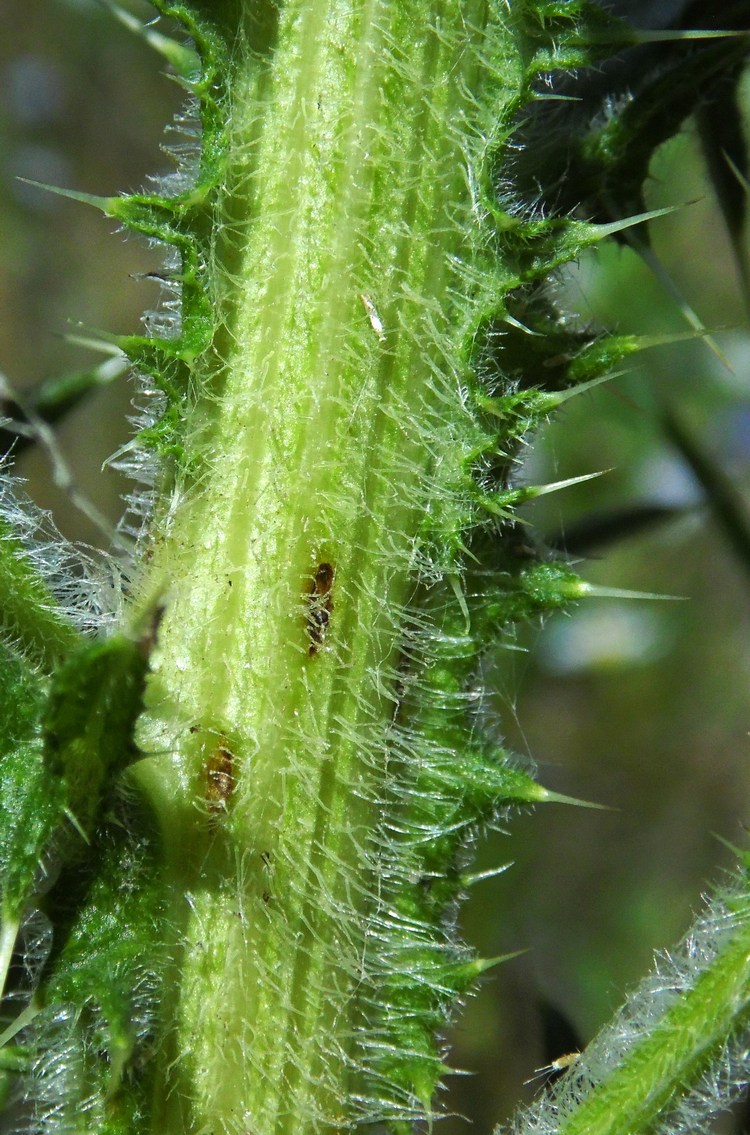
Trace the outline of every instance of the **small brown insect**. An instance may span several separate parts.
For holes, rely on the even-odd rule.
[[[317,567],[308,595],[307,628],[309,639],[309,653],[311,657],[318,653],[326,638],[330,621],[334,608],[332,594],[335,572],[332,563],[324,562]]]
[[[226,811],[235,788],[234,763],[234,758],[225,737],[220,737],[205,766],[206,776],[206,798],[210,813],[214,815]]]
[[[552,1077],[556,1077],[577,1063],[581,1055],[581,1052],[571,1052],[563,1055],[557,1058],[550,1063],[534,1070],[536,1074],[524,1081],[524,1085],[528,1085],[538,1079],[544,1078],[546,1084]]]

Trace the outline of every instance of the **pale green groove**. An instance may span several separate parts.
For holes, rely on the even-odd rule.
[[[185,1061],[163,1077],[191,1085],[192,1118],[188,1121],[177,1089],[153,1120],[163,1132],[318,1132],[350,1124],[347,1092],[357,1090],[356,1039],[367,918],[378,903],[372,842],[379,825],[402,607],[408,596],[419,527],[429,503],[429,471],[443,459],[435,426],[445,400],[461,413],[459,382],[449,362],[472,318],[476,298],[455,299],[466,286],[456,260],[470,249],[474,222],[462,140],[475,110],[477,56],[489,17],[485,3],[413,2],[407,17],[389,0],[285,4],[270,74],[248,55],[246,74],[237,60],[229,163],[235,204],[244,183],[252,209],[246,218],[233,286],[240,296],[229,330],[235,344],[210,426],[195,420],[206,462],[203,480],[186,492],[157,548],[143,600],[159,595],[166,602],[141,745],[154,754],[142,767],[161,813],[172,872],[187,887],[188,901],[174,915],[183,949],[175,1042]],[[329,635],[313,656],[306,622],[309,584],[321,562],[336,566]],[[207,766],[219,745],[233,752],[236,787],[225,812],[209,811]]]
[[[559,1135],[629,1135],[633,1132],[647,1132],[677,1104],[684,1091],[698,1082],[701,1070],[710,1068],[721,1047],[748,1027],[750,1020],[750,928],[746,910],[743,926],[730,943],[703,971],[690,989],[686,991],[664,1015],[646,1038],[635,1046],[619,1067],[599,1085],[590,1098],[583,1100],[571,1116],[559,1125]]]

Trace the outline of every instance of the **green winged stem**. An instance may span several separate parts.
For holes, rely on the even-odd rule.
[[[176,897],[170,916],[179,953],[169,1005],[175,1019],[162,1062],[153,1130],[287,1132],[338,1130],[364,1118],[408,1125],[429,1109],[443,1064],[432,1037],[458,994],[481,969],[442,928],[446,905],[459,889],[454,854],[467,831],[507,799],[530,799],[534,784],[471,742],[468,688],[483,628],[503,622],[503,593],[524,588],[471,555],[468,581],[460,536],[473,526],[496,529],[479,510],[472,464],[498,441],[471,401],[471,359],[479,325],[518,277],[497,267],[480,200],[500,107],[516,105],[519,75],[507,8],[479,0],[460,2],[331,1],[317,4],[294,2],[255,15],[268,34],[262,50],[240,33],[233,53],[222,184],[213,205],[209,263],[215,322],[211,346],[190,365],[190,408],[182,421],[180,445],[191,460],[176,473],[169,510],[152,526],[152,555],[139,590],[143,607],[164,606],[139,744],[148,755],[138,772],[159,814]]]
[[[562,322],[543,289],[551,270],[639,219],[595,211],[599,225],[553,214],[535,177],[509,157],[508,141],[535,121],[535,86],[552,72],[586,65],[620,34],[600,9],[572,0],[156,0],[155,8],[182,24],[196,50],[176,48],[152,27],[145,37],[171,61],[191,94],[202,141],[193,163],[154,193],[102,197],[62,190],[173,250],[164,276],[180,321],[161,313],[149,334],[115,339],[141,372],[151,412],[137,442],[158,461],[157,485],[128,594],[127,629],[93,641],[74,629],[5,527],[2,703],[16,718],[3,750],[0,861],[4,871],[0,972],[9,974],[27,918],[50,928],[48,947],[35,947],[35,984],[2,1036],[1,1091],[20,1070],[39,1135],[331,1135],[367,1125],[403,1135],[431,1119],[446,1064],[440,1036],[465,991],[497,960],[479,959],[459,941],[454,910],[471,879],[466,848],[479,829],[502,820],[509,806],[555,800],[500,744],[482,678],[482,656],[515,621],[543,615],[585,596],[623,593],[589,586],[541,551],[516,507],[570,482],[525,486],[514,476],[524,437],[569,397],[602,381],[640,344],[631,337],[603,339]],[[713,978],[711,967],[562,1131],[640,1132],[708,1052],[745,1019],[747,930],[740,922]]]

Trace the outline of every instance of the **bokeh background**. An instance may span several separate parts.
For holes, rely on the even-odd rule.
[[[682,597],[677,600],[590,599],[576,610],[498,642],[486,670],[509,747],[536,762],[547,787],[609,807],[600,811],[553,805],[508,820],[505,831],[477,844],[480,870],[513,861],[512,869],[476,887],[461,917],[463,934],[485,955],[527,951],[488,978],[457,1021],[452,1036],[454,1065],[473,1074],[452,1079],[446,1106],[472,1119],[481,1133],[509,1115],[515,1103],[543,1089],[539,1082],[523,1086],[535,1069],[590,1038],[650,964],[654,950],[669,947],[683,934],[706,889],[724,879],[735,858],[722,840],[745,846],[750,813],[750,644],[750,566],[733,551],[683,456],[665,437],[660,414],[667,403],[741,495],[750,489],[750,345],[740,277],[688,123],[683,134],[657,154],[648,188],[649,206],[680,206],[652,226],[653,247],[678,289],[713,332],[729,367],[700,338],[651,349],[640,354],[627,375],[575,399],[530,447],[521,475],[533,483],[607,470],[597,481],[540,500],[526,515],[552,542],[565,546],[584,518],[599,517],[599,533],[578,568],[593,583]],[[25,177],[102,194],[138,188],[171,165],[162,150],[164,127],[182,103],[181,90],[163,74],[160,59],[93,0],[3,0],[0,46],[0,370],[16,390],[92,364],[92,356],[64,338],[77,330],[138,331],[141,314],[158,300],[155,284],[141,277],[159,267],[160,255],[136,238],[111,235],[112,224],[92,210],[44,193],[16,179]],[[687,327],[673,300],[631,251],[611,246],[592,255],[557,280],[559,302],[591,324],[648,334],[683,333]],[[80,489],[115,522],[128,484],[102,462],[127,440],[131,388],[123,378],[96,393],[58,429],[58,440]],[[54,484],[46,455],[29,451],[16,466],[34,500],[52,511],[63,534],[88,545],[103,537]],[[612,517],[620,508],[663,508],[668,518],[619,539],[612,538]],[[444,1135],[470,1130],[459,1118],[444,1121]],[[150,19],[150,8],[133,0],[128,9]],[[737,1116],[721,1129],[743,1130]]]

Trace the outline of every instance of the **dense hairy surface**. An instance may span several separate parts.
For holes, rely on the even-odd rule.
[[[514,514],[519,503],[559,486],[518,486],[513,475],[525,439],[564,399],[600,380],[638,343],[620,338],[601,343],[564,320],[543,296],[548,274],[585,247],[630,225],[632,198],[558,216],[559,176],[551,157],[549,185],[528,160],[541,106],[558,97],[555,75],[583,66],[628,35],[596,9],[580,3],[410,0],[156,4],[184,27],[196,51],[151,35],[191,94],[177,176],[157,193],[84,200],[169,248],[166,307],[148,319],[149,334],[117,340],[144,377],[136,466],[153,484],[134,511],[145,515],[121,627],[105,638],[78,632],[14,536],[6,537],[8,698],[20,707],[1,770],[17,804],[5,815],[2,960],[7,970],[22,921],[37,919],[20,1017],[6,1030],[7,1076],[22,1070],[29,1130],[45,1132],[265,1133],[343,1131],[364,1123],[404,1132],[431,1115],[445,1060],[439,1037],[464,992],[488,965],[459,942],[454,912],[469,883],[468,850],[476,832],[505,818],[508,807],[552,798],[502,745],[481,684],[482,653],[511,623],[553,611],[588,591],[565,565],[546,556]],[[631,141],[643,157],[664,134],[632,114],[612,150],[613,117],[590,137],[553,118],[593,170],[615,181]]]

